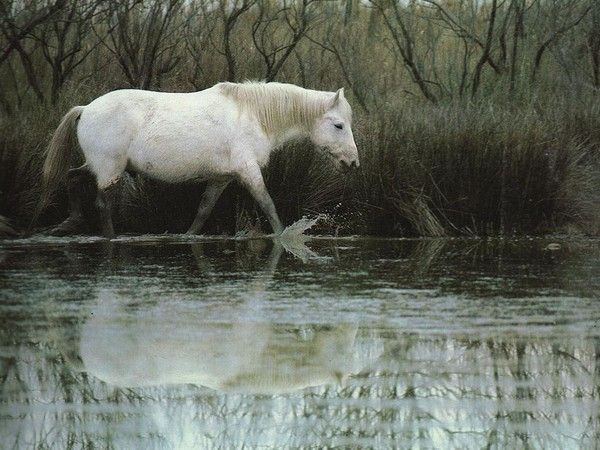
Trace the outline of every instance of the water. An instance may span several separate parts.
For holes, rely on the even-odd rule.
[[[208,448],[298,448],[330,446],[376,448],[593,448],[600,445],[600,246],[598,240],[435,240],[309,239],[280,243],[267,239],[236,239],[171,236],[121,237],[113,242],[92,238],[38,238],[0,241],[0,447],[5,448]]]

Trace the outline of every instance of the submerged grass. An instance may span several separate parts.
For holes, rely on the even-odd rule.
[[[265,174],[267,185],[283,221],[288,224],[304,216],[326,215],[315,227],[316,232],[336,234],[362,234],[394,236],[496,235],[560,232],[598,234],[600,230],[600,105],[597,96],[584,101],[554,98],[550,101],[518,105],[489,100],[478,103],[457,102],[437,105],[404,103],[391,106],[370,115],[357,116],[354,130],[361,158],[361,169],[349,175],[341,175],[307,142],[295,143],[274,154]],[[0,214],[8,217],[17,228],[26,228],[40,194],[41,168],[44,149],[65,108],[58,107],[52,113],[32,110],[29,117],[4,121],[1,126],[0,151]],[[119,232],[183,232],[192,221],[203,187],[199,185],[167,185],[139,177],[125,177],[114,217]],[[238,185],[232,183],[219,201],[206,227],[206,232],[233,234],[243,229],[258,228],[268,229],[268,225],[249,195]],[[60,193],[41,219],[42,226],[56,223],[67,214],[65,193]]]

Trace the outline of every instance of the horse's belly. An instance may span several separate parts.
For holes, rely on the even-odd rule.
[[[229,153],[226,145],[216,142],[210,143],[193,138],[186,138],[182,136],[175,137],[171,136],[166,137],[159,134],[135,143],[130,147],[128,164],[136,171],[156,179],[169,182],[201,181],[219,176],[228,175],[230,171],[229,164]]]

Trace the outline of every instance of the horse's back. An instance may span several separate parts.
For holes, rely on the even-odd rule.
[[[113,178],[129,164],[134,170],[165,181],[180,181],[203,176],[202,170],[209,174],[225,171],[227,143],[232,134],[234,125],[231,119],[235,108],[220,92],[217,86],[206,90],[192,93],[166,93],[127,89],[110,92],[96,99],[86,106],[81,116],[78,128],[78,138],[87,161],[98,176],[108,166],[106,177]]]
[[[156,103],[161,96],[157,93],[139,90],[125,89],[110,92],[94,100],[84,108],[80,118],[77,131],[79,141],[86,157],[90,156],[125,151],[128,145],[139,131],[153,110]]]
[[[150,121],[156,113],[171,113],[192,108],[196,106],[206,91],[194,93],[166,93],[142,90],[128,89],[123,89],[110,92],[99,97],[86,106],[81,116],[79,127],[86,131],[86,127],[97,134],[107,126],[122,128],[129,127],[132,131],[136,131]]]

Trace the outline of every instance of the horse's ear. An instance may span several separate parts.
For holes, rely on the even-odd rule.
[[[340,100],[340,98],[344,98],[344,88],[341,88],[337,90],[331,104],[332,108],[333,107],[337,106]]]

